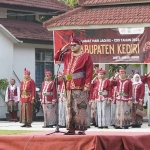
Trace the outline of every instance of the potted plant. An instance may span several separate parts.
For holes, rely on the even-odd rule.
[[[8,84],[8,80],[4,78],[5,79],[0,79],[0,96],[4,102],[5,104],[5,92],[9,83]],[[10,121],[9,120],[9,113],[6,113],[6,120]]]

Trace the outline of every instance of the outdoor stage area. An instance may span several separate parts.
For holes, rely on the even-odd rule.
[[[51,135],[47,135],[45,134],[51,133],[55,131],[55,128],[45,128],[47,129],[42,128],[43,124],[43,122],[33,122],[32,127],[33,128],[21,128],[20,126],[21,124],[17,122],[17,123],[12,122],[0,121],[0,133],[2,129],[3,130],[32,130],[36,132],[17,135],[1,135],[0,138],[0,150],[55,150],[150,150],[150,127],[148,127],[147,122],[143,123],[142,128],[138,129],[137,128],[121,129],[113,129],[115,128],[111,127],[108,129],[99,129],[92,126],[91,128],[86,131],[86,135],[64,135],[61,133],[55,133]],[[61,128],[60,127],[60,131],[66,132],[66,130]]]

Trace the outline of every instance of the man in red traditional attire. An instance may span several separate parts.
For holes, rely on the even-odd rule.
[[[66,103],[67,107],[66,114],[66,124],[67,128],[69,131],[64,134],[69,135],[71,135],[75,134],[75,130],[79,130],[78,134],[81,135],[85,134],[85,130],[87,129],[87,114],[88,96],[88,92],[90,89],[91,79],[92,81],[93,63],[91,57],[89,54],[82,51],[82,46],[81,48],[82,43],[81,40],[76,37],[72,35],[70,41],[70,43],[66,44],[55,56],[55,61],[60,61],[62,56],[63,57],[64,69],[64,73],[66,77],[66,89],[67,94]],[[72,50],[65,53],[66,49]]]
[[[143,48],[142,57],[142,61],[143,59],[144,63],[149,63],[150,61],[150,41],[146,42]]]
[[[30,75],[30,71],[26,70],[26,67],[24,70],[24,79],[21,83],[20,90],[21,95],[20,99],[21,103],[20,120],[20,124],[21,123],[25,124],[20,127],[31,127],[33,112],[33,105],[35,98],[35,82],[31,79]]]
[[[56,126],[56,87],[55,83],[52,79],[52,73],[50,71],[46,70],[45,73],[45,80],[46,81],[42,82],[41,91],[40,100],[42,104],[43,108],[44,116],[44,124],[43,128],[47,128],[50,127],[52,128],[55,124]]]
[[[141,78],[141,79],[143,83],[143,84],[147,84],[150,91],[150,72],[146,74]],[[149,117],[148,122],[148,126],[150,126],[150,110],[149,108],[149,112],[148,115],[149,113],[148,119]],[[150,97],[150,92],[149,95]]]
[[[96,84],[98,84],[98,75],[97,77],[98,73],[98,69],[97,68],[93,74],[93,79],[91,83],[92,84],[90,90],[90,97],[89,101],[91,108],[91,116],[92,122],[95,127],[98,127],[97,110],[97,105],[96,100],[97,88],[96,90],[97,86]]]
[[[108,127],[110,124],[110,111],[111,95],[111,89],[109,85],[110,83],[109,79],[106,78],[106,73],[104,69],[103,71],[102,67],[99,71],[98,69],[98,80],[93,83],[95,88],[94,87],[95,91],[92,92],[95,93],[96,93],[95,99],[97,106],[97,110],[98,126],[100,128],[108,128]]]
[[[116,111],[116,104],[117,90],[117,86],[113,86],[112,89],[112,96],[111,109],[111,126],[114,126],[115,127]],[[115,80],[118,80],[119,78],[119,72],[115,72],[114,76]]]
[[[130,128],[131,117],[130,113],[130,109],[132,102],[132,84],[131,80],[126,78],[126,70],[122,68],[122,69],[119,70],[119,78],[120,78],[119,80],[115,80],[113,76],[111,79],[110,86],[117,86],[117,90],[116,105],[116,116],[115,127],[116,129],[120,128],[124,127],[122,128],[128,129],[129,126]]]
[[[59,119],[58,125],[59,123],[59,127],[64,128],[66,125],[66,97],[65,84],[64,77],[63,79],[64,74],[61,72],[59,72],[58,77],[58,92],[59,96],[58,94],[59,99],[58,106],[59,112],[58,110],[59,114],[59,118],[58,121]]]
[[[10,85],[7,87],[5,97],[5,103],[7,104],[8,108],[9,115],[10,119],[10,121],[17,121],[17,114],[18,108],[18,104],[20,100],[20,91],[19,87],[15,85],[15,79],[11,78],[10,81]]]

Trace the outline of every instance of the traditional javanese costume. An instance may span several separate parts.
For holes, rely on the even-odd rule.
[[[7,104],[8,109],[7,109],[9,113],[10,121],[17,121],[17,114],[18,108],[18,104],[20,100],[20,88],[14,84],[15,85],[9,85],[6,90],[5,99],[5,101]],[[13,80],[15,83],[15,79],[10,78],[12,79],[10,80]]]
[[[110,84],[110,86],[117,86],[117,90],[116,105],[116,116],[115,125],[116,129],[118,127],[123,128],[121,127],[128,128],[130,125],[131,119],[130,110],[130,106],[128,105],[128,101],[131,100],[132,100],[132,83],[130,79],[126,79],[126,78],[124,79],[120,79],[115,81],[111,81]],[[122,72],[126,73],[127,72],[123,69],[119,69],[121,70],[118,72]]]
[[[98,126],[100,128],[104,128],[109,126],[110,124],[110,105],[107,105],[107,101],[110,100],[111,100],[111,89],[109,85],[110,82],[109,79],[105,78],[105,79],[101,80],[103,79],[97,79],[99,80],[95,81],[94,86],[95,90],[94,92],[96,91],[95,99],[97,106],[97,110]],[[98,73],[102,74],[106,74],[106,72],[104,70],[100,69]]]
[[[137,74],[136,73],[133,77],[132,90],[133,99],[132,112],[132,127],[140,127],[142,125],[143,117],[137,114],[136,113],[137,109],[143,110],[143,106],[140,106],[139,104],[140,100],[143,104],[144,99],[145,89],[144,85],[141,80],[139,75]],[[139,81],[137,82],[136,83],[135,79],[137,75],[139,77]]]
[[[89,54],[82,51],[81,52],[80,54],[76,55],[75,55],[70,51],[69,51],[63,54],[64,71],[65,76],[66,74],[66,88],[67,92],[66,105],[67,105],[66,110],[66,123],[67,129],[84,130],[88,129],[87,128],[87,114],[88,96],[88,92],[83,91],[84,87],[87,87],[90,91],[90,86],[92,78],[93,67],[93,63],[90,55]],[[75,37],[71,37],[71,42],[74,42],[80,45],[81,45],[81,41]],[[61,53],[63,52],[59,51],[55,56],[55,61],[60,61]]]
[[[21,103],[20,120],[20,123],[23,123],[28,126],[31,126],[33,113],[33,104],[35,97],[35,83],[31,78],[28,80],[24,80],[21,82],[20,91],[21,95],[20,99]],[[30,71],[29,71],[25,69],[24,72],[24,74],[26,74],[30,75]]]
[[[58,122],[59,126],[64,127],[66,126],[66,97],[65,84],[64,79],[62,79],[58,81],[58,95],[59,103],[58,101],[59,116],[59,124]],[[61,76],[62,78],[63,74],[64,73],[59,73],[58,77],[59,76],[60,77]]]
[[[111,125],[114,126],[115,126],[116,112],[116,104],[117,90],[117,86],[110,87],[112,88],[112,96],[111,109]],[[115,77],[118,76],[119,73],[117,71],[115,74]]]
[[[54,81],[52,80],[50,81],[46,81],[42,82],[41,91],[40,99],[42,104],[44,115],[44,127],[47,127],[56,125],[57,118],[56,114],[57,116],[56,108],[57,110],[56,97],[56,86]],[[45,74],[52,75],[52,73],[51,72],[46,70],[45,73]],[[52,101],[55,102],[55,105],[52,104]]]
[[[144,85],[145,84],[147,83],[148,85],[149,91],[150,89],[150,76],[148,75],[144,75],[141,79]],[[149,110],[148,115],[149,115],[148,118],[149,118],[148,121],[148,126],[150,126],[150,109],[147,110]],[[150,92],[149,95],[150,97]]]
[[[91,104],[91,118],[94,125],[97,126],[98,124],[97,120],[98,122],[97,115],[97,103],[95,102],[96,96],[96,92],[97,94],[96,88],[97,86],[95,84],[99,83],[95,81],[99,80],[97,78],[97,76],[98,72],[95,72],[93,76],[93,79],[91,83],[90,96],[90,100],[89,100]]]

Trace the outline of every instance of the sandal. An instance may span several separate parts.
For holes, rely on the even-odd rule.
[[[86,135],[85,132],[80,131],[79,130],[78,135]]]
[[[69,132],[64,133],[64,135],[75,135],[75,133],[71,131],[67,131]]]

